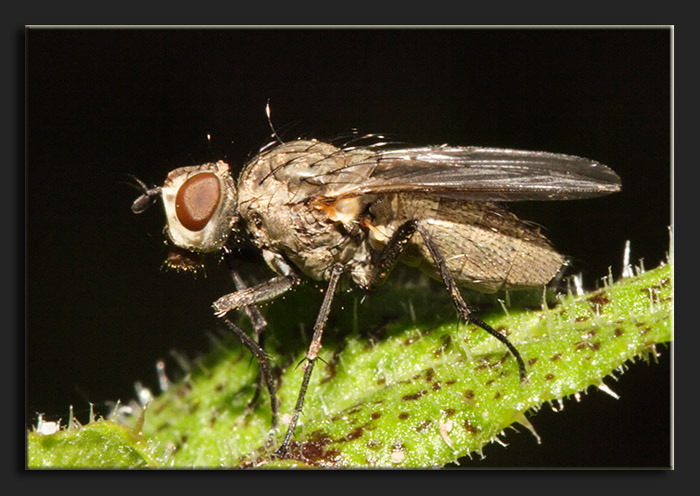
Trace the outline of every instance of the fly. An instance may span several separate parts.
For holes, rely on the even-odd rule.
[[[272,400],[272,433],[276,429],[278,413],[276,393],[261,335],[266,323],[256,307],[289,291],[304,277],[328,283],[303,366],[304,377],[290,423],[276,455],[287,456],[338,284],[343,276],[365,291],[381,285],[399,260],[416,267],[443,282],[461,319],[476,325],[502,342],[516,360],[521,381],[527,381],[523,358],[506,337],[476,317],[460,292],[459,285],[487,293],[543,286],[555,277],[565,261],[535,225],[522,221],[502,206],[502,202],[537,200],[563,200],[595,197],[620,191],[621,180],[613,170],[595,161],[570,155],[496,148],[439,146],[394,148],[385,145],[341,147],[315,140],[298,140],[266,146],[244,166],[236,182],[224,161],[174,169],[161,187],[149,188],[139,181],[144,193],[133,203],[132,210],[139,214],[160,198],[166,213],[166,233],[177,252],[170,261],[177,266],[182,259],[184,268],[195,266],[199,254],[226,251],[226,242],[234,231],[245,230],[275,275],[267,281],[248,288],[234,270],[235,291],[213,302],[214,311],[256,357],[261,370],[256,399],[264,383]],[[255,339],[224,317],[231,310],[245,310],[254,325]]]

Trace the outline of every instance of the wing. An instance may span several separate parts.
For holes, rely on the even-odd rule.
[[[621,181],[617,174],[607,166],[585,158],[554,153],[478,147],[455,147],[441,146],[398,149],[365,148],[344,150],[346,156],[343,165],[306,179],[322,187],[325,198],[346,198],[369,194],[378,195],[403,192],[421,192],[466,200],[487,201],[562,200],[594,197],[620,191]]]

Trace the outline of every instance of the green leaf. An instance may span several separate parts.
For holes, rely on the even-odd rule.
[[[440,286],[433,283],[401,284],[381,290],[364,301],[354,293],[339,293],[326,330],[323,347],[310,384],[291,450],[296,459],[282,461],[271,457],[272,449],[267,443],[270,420],[269,398],[265,392],[254,408],[247,408],[257,382],[257,367],[247,351],[230,336],[214,337],[214,350],[191,365],[186,377],[156,398],[146,409],[142,440],[129,444],[130,434],[121,434],[123,457],[108,460],[95,456],[63,454],[70,442],[59,441],[66,431],[48,437],[29,433],[29,466],[48,466],[70,462],[85,466],[246,467],[322,466],[327,467],[438,467],[480,450],[511,424],[519,423],[532,430],[525,414],[544,404],[583,392],[591,386],[606,388],[602,380],[628,362],[656,357],[656,345],[672,341],[672,266],[664,265],[582,296],[560,295],[542,311],[542,294],[526,294],[479,316],[497,330],[505,332],[527,362],[528,383],[520,383],[516,362],[501,343],[475,326],[459,324],[448,297]],[[312,324],[320,302],[318,290],[310,286],[294,292],[282,306],[269,305],[265,310],[269,322],[268,345],[278,379],[281,414],[292,414],[303,373],[300,364],[311,336],[298,323]],[[489,299],[469,293],[468,302],[480,297],[482,308]],[[81,448],[90,451],[100,444],[89,441]],[[281,442],[284,426],[276,434],[276,443]],[[142,450],[133,459],[130,450]],[[92,423],[79,430],[96,427]]]
[[[108,420],[92,421],[84,426],[72,426],[52,434],[43,434],[37,431],[29,432],[27,438],[27,467],[32,468],[104,468],[119,467],[142,468],[155,468],[159,465],[152,455],[152,446],[132,429]]]

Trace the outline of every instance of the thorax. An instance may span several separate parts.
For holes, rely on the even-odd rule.
[[[354,198],[333,202],[323,201],[323,187],[312,179],[334,164],[329,157],[334,157],[339,149],[327,144],[310,141],[296,141],[273,148],[266,153],[262,153],[244,167],[238,181],[238,210],[253,241],[258,247],[282,254],[312,279],[324,279],[334,263],[348,263],[363,240],[364,235],[357,220],[367,205],[366,199]]]

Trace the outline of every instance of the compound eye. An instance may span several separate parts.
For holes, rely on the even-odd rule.
[[[199,231],[205,227],[214,213],[219,203],[221,196],[219,180],[215,174],[206,172],[198,174],[187,180],[179,189],[176,197],[175,208],[176,214],[181,224],[187,229],[191,231]]]

